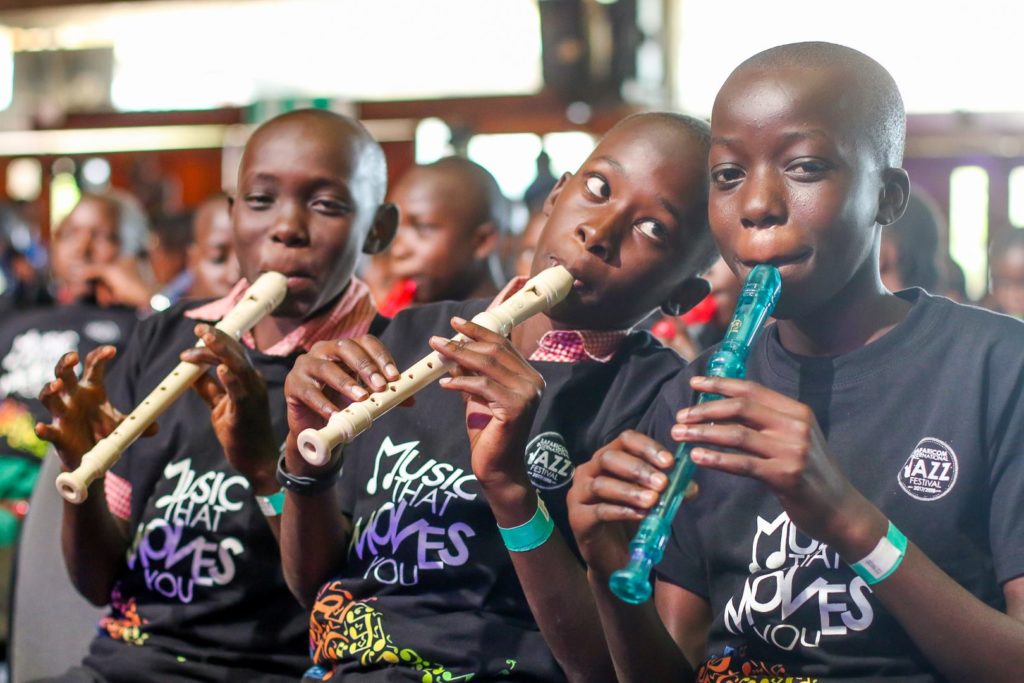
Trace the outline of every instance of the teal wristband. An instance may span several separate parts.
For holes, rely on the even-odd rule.
[[[883,580],[893,573],[901,563],[905,555],[908,542],[906,536],[889,520],[886,536],[881,539],[871,553],[863,559],[850,566],[868,585],[873,585]]]
[[[268,496],[255,495],[257,504],[264,516],[269,517],[280,516],[283,512],[285,496],[285,489],[281,488],[278,492]]]
[[[536,548],[544,544],[550,537],[554,529],[554,524],[542,498],[537,494],[537,510],[531,519],[524,524],[511,528],[497,527],[507,549],[512,552],[525,552]]]

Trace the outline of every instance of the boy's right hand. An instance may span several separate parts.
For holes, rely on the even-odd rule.
[[[365,400],[370,394],[384,389],[389,381],[397,380],[401,375],[390,353],[377,338],[371,335],[364,335],[356,338],[318,342],[312,346],[309,352],[299,357],[287,377],[284,388],[289,429],[286,451],[287,464],[291,472],[305,476],[312,476],[333,466],[333,461],[322,467],[312,466],[298,455],[296,439],[300,432],[308,428],[318,429],[324,426],[329,418],[349,403]]]
[[[609,444],[598,451],[590,461],[578,467],[568,497],[569,519],[581,553],[591,572],[604,578],[626,565],[629,559],[628,545],[639,523],[656,503],[668,483],[667,471],[674,463],[674,456],[655,440],[635,431],[626,431]]]
[[[78,466],[83,455],[91,449],[98,441],[107,436],[125,417],[110,404],[105,390],[104,379],[107,366],[117,353],[113,346],[101,346],[89,353],[85,360],[82,378],[78,378],[75,372],[79,359],[78,352],[70,352],[62,356],[55,367],[55,379],[44,387],[39,394],[39,399],[52,415],[52,423],[36,423],[35,431],[38,437],[54,444],[65,468],[72,469]],[[145,434],[155,433],[155,423]]]

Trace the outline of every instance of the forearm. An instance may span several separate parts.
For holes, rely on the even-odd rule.
[[[962,587],[912,543],[908,542],[905,557],[893,573],[870,588],[884,607],[900,624],[927,660],[948,679],[955,681],[1016,681],[1024,667],[1024,623],[988,606]],[[845,562],[852,564],[866,557],[886,533],[888,519],[878,508],[858,494],[854,494],[850,507],[854,512],[846,518],[853,521],[831,530],[830,544]],[[991,652],[1005,653],[994,662]]]
[[[901,625],[924,655],[950,681],[1018,681],[1024,666],[1024,623],[986,605],[958,584],[911,543],[903,562],[893,574],[873,587],[876,596]],[[991,656],[992,652],[1002,653],[997,659]]]
[[[285,507],[280,519],[280,544],[284,577],[295,598],[305,607],[311,606],[320,587],[340,571],[343,566],[351,526],[341,510],[336,490],[332,489],[310,496],[300,495],[290,491],[286,492]]]
[[[91,603],[100,606],[108,604],[115,580],[128,548],[128,535],[123,523],[113,516],[108,509],[103,488],[103,478],[91,484],[87,499],[80,504],[64,503],[62,526],[62,550],[66,567],[70,578],[77,591]]]
[[[681,683],[694,680],[694,671],[680,648],[666,629],[652,601],[637,605],[627,604],[612,594],[608,586],[608,576],[589,571],[588,576],[590,588],[595,601],[618,679],[622,683]]]
[[[530,551],[509,553],[533,615],[551,651],[570,681],[595,682],[616,680],[593,598],[590,592],[584,568],[570,551],[559,532],[555,530],[547,542]],[[529,519],[537,508],[536,495],[530,488],[498,495],[493,491],[487,496],[499,525],[505,527],[518,526]]]

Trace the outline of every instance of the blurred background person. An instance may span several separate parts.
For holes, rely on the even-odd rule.
[[[411,304],[495,296],[504,282],[497,250],[500,237],[506,229],[508,218],[508,203],[491,174],[480,165],[461,157],[447,157],[431,164],[415,166],[402,176],[389,197],[399,207],[400,219],[398,231],[389,251],[388,267],[393,289],[399,287],[412,294]]]
[[[931,293],[941,294],[942,264],[939,259],[940,249],[940,231],[944,222],[932,200],[924,194],[912,191],[904,214],[900,219],[883,229],[880,250],[880,272],[883,283],[890,291],[895,292],[911,287],[919,287]]]
[[[14,204],[0,204],[0,317],[13,310],[52,303],[52,295],[49,290],[47,271],[48,259],[47,252],[39,237],[38,230],[23,218]]]
[[[143,244],[144,228],[134,219],[125,220],[120,201],[112,195],[85,195],[55,229],[51,245],[51,263],[57,303],[14,312],[0,319],[0,595],[7,600],[13,546],[42,462],[49,446],[35,435],[34,425],[49,414],[36,397],[45,384],[53,378],[53,367],[63,354],[76,350],[82,357],[102,345],[124,346],[137,320],[135,309],[119,302],[110,289],[92,275],[97,269],[112,268],[122,259],[136,259]],[[0,642],[6,642],[6,620],[0,622]]]
[[[1019,318],[1024,318],[1024,229],[1008,229],[992,242],[990,253],[990,294],[984,303],[989,309]]]
[[[232,232],[228,197],[223,194],[217,194],[202,202],[196,210],[192,224],[193,242],[188,246],[187,253],[188,272],[191,277],[191,283],[185,294],[191,298],[219,298],[228,294],[241,275],[236,257]]]

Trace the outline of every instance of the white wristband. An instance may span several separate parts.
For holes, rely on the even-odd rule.
[[[905,554],[908,541],[904,534],[889,520],[886,536],[879,540],[878,545],[864,558],[850,566],[867,584],[872,585],[882,581],[895,571],[902,561]]]

